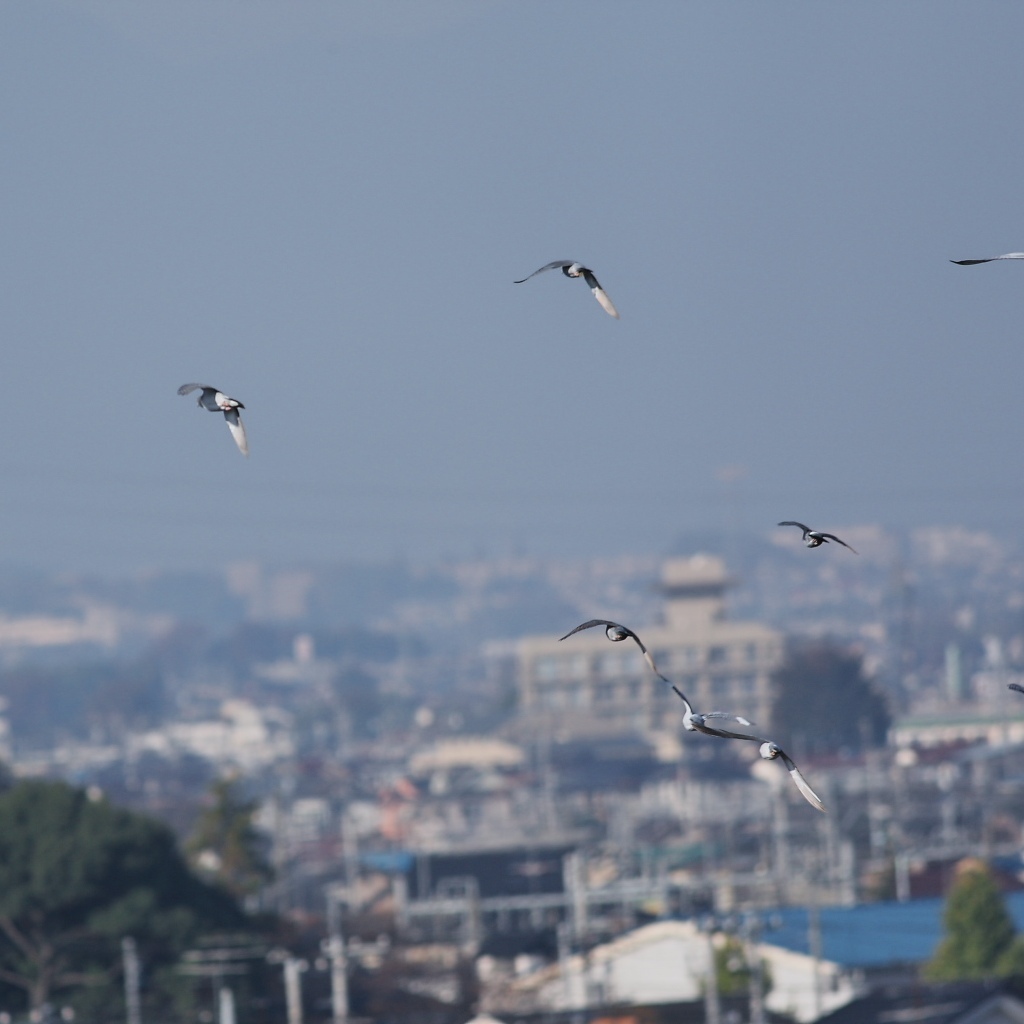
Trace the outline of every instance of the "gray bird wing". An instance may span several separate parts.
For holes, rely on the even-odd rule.
[[[656,676],[668,685],[672,685],[670,681],[660,672],[655,663],[653,657],[635,634],[632,635],[640,647],[644,657],[648,665]]]
[[[238,447],[244,456],[248,457],[249,451],[245,429],[240,415],[237,409],[224,410],[225,420]]]
[[[633,639],[640,649],[649,667],[660,679],[670,685],[670,681],[659,671],[651,654],[635,632],[621,624],[610,620],[587,620],[559,639],[563,640],[576,633],[596,626],[615,627],[622,629]]]
[[[734,722],[745,727],[753,727],[757,724],[743,717],[719,711],[713,711],[704,714],[705,718],[725,720]]]
[[[998,260],[1011,259],[1024,259],[1024,253],[1008,253],[994,257],[979,259],[956,260],[949,261],[958,265],[973,265],[990,262]]]
[[[1014,690],[1023,694],[1024,694],[1024,687],[1016,683],[1012,683],[1008,685],[1008,689]]]
[[[177,394],[183,396],[191,393],[196,390],[216,390],[207,385],[198,383],[188,383],[180,386],[177,390]]]
[[[797,521],[783,521],[776,524],[779,526],[794,526],[800,528],[803,532],[805,536],[811,532],[809,527]]]
[[[849,549],[856,554],[858,553],[853,547],[834,535],[827,533],[821,533],[820,535],[823,539],[834,541]]]
[[[671,688],[682,701],[688,713],[692,715],[693,711],[692,706],[681,690],[674,684],[670,684]]]
[[[571,267],[575,261],[569,260],[562,260],[560,261],[555,261],[543,266],[526,277],[526,278],[515,281],[513,283],[523,283],[536,275],[548,270],[559,268]]]
[[[781,748],[778,752],[798,789],[808,802],[817,810],[826,813],[824,805],[818,796],[811,788],[794,762]]]
[[[729,730],[716,728],[704,725],[696,727],[706,734],[728,739],[733,739],[749,741],[758,743],[759,745],[765,742],[763,738],[753,735],[744,733],[740,733]],[[728,716],[726,717],[736,718],[736,716]],[[722,713],[715,713],[716,716]]]
[[[589,269],[583,268],[581,272],[587,284],[591,289],[595,297],[604,310],[610,315],[619,320],[620,316],[612,302],[607,294],[600,285],[595,275]]]
[[[630,635],[634,635],[628,628],[618,623],[608,620],[593,620],[589,620],[579,625],[569,632],[560,638],[561,641],[578,632],[598,626],[604,626],[606,627],[613,626],[621,628],[627,631]]]

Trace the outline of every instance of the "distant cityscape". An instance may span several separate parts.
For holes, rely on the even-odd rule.
[[[854,524],[841,532],[860,551],[802,549],[798,537],[682,538],[675,552],[553,564],[529,558],[427,565],[406,563],[279,567],[247,562],[204,574],[158,573],[111,579],[6,574],[0,593],[0,753],[15,777],[56,777],[166,822],[185,840],[217,779],[231,779],[252,801],[275,877],[247,900],[337,940],[347,972],[391,969],[395,985],[440,1011],[470,1002],[505,1019],[557,1019],[618,1006],[706,1001],[709,936],[742,926],[772,975],[764,1011],[810,1022],[870,991],[880,979],[911,977],[939,939],[939,904],[958,862],[979,855],[996,865],[1007,891],[1024,888],[1024,698],[1006,687],[1024,679],[1024,552],[989,534],[937,527],[900,535]],[[785,725],[795,755],[829,811],[820,816],[801,799],[780,765],[759,761],[754,748],[683,733],[679,700],[649,671],[634,644],[610,645],[598,629],[558,642],[558,637],[592,615],[628,623],[643,634],[661,669],[707,707],[718,704],[780,729],[779,676],[800,650],[833,650],[859,664],[864,686],[884,700],[888,728],[875,735],[863,721],[843,744],[818,742],[812,717]],[[857,926],[874,907],[890,922],[857,944]],[[341,1017],[323,992],[312,1018]]]

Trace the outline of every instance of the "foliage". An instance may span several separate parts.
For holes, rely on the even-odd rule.
[[[211,802],[201,815],[186,846],[190,862],[200,873],[223,886],[238,899],[254,893],[273,879],[273,870],[265,855],[266,842],[253,825],[253,818],[258,804],[254,801],[247,801],[238,796],[236,783],[229,779],[219,779],[211,786]]]
[[[948,896],[943,918],[946,934],[925,970],[926,978],[938,981],[981,978],[1024,973],[1024,942],[1016,936],[1014,925],[991,873],[984,863],[970,858],[959,865],[956,879]]]
[[[853,750],[884,743],[891,718],[885,699],[864,676],[861,657],[828,644],[816,644],[791,650],[773,680],[775,698],[772,712],[773,736],[785,748],[792,746],[803,752]]]
[[[718,991],[721,996],[745,995],[750,991],[751,969],[747,956],[745,943],[737,937],[729,935],[721,945],[716,945],[714,953],[716,977]],[[763,960],[761,965],[762,981],[762,994],[767,995],[772,989],[772,980],[769,965]]]
[[[157,821],[112,806],[64,783],[34,780],[22,782],[0,796],[0,981],[19,990],[30,1007],[39,1008],[61,990],[92,987],[99,1003],[109,1008],[120,1003],[121,938],[132,935],[149,976],[156,979],[174,963],[183,949],[205,930],[244,927],[245,917],[229,894],[204,883],[190,873],[170,831]],[[155,1004],[165,1004],[177,979],[172,976],[162,991],[154,984],[150,990]]]

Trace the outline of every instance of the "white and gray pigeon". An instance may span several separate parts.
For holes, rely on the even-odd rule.
[[[230,397],[212,386],[196,383],[189,383],[181,385],[176,393],[186,395],[196,390],[202,390],[196,404],[210,412],[222,412],[235,442],[244,456],[248,457],[249,451],[245,429],[238,410],[246,408],[241,402]]]
[[[825,807],[820,799],[810,786],[792,759],[774,742],[760,737],[718,728],[707,724],[708,719],[731,720],[743,726],[753,725],[749,721],[741,717],[719,712],[713,712],[701,715],[694,713],[688,700],[676,686],[672,685],[673,689],[683,702],[686,710],[683,721],[685,729],[721,738],[744,740],[759,743],[759,755],[766,760],[781,759],[798,789],[807,801],[816,809],[825,813]]]
[[[536,275],[548,270],[561,269],[564,275],[570,278],[576,278],[583,277],[597,300],[605,311],[614,318],[619,319],[619,314],[608,296],[599,283],[593,271],[577,262],[565,260],[551,262],[535,271],[526,278],[513,282],[518,283],[523,283]]]
[[[847,548],[856,554],[858,553],[854,548],[833,534],[812,530],[804,524],[794,521],[783,521],[776,524],[780,526],[794,526],[800,528],[803,532],[803,542],[809,548],[815,548],[829,541],[833,541]]]
[[[608,620],[595,620],[587,620],[559,639],[564,640],[578,632],[598,626],[604,626],[607,638],[614,642],[620,642],[628,638],[632,639],[638,646],[651,670],[663,681],[669,685],[673,685],[658,669],[651,654],[635,632],[621,624]]]
[[[973,265],[1000,260],[1017,259],[1024,259],[1024,253],[1016,252],[999,255],[1000,256],[978,259],[956,260],[949,261],[958,265]]]

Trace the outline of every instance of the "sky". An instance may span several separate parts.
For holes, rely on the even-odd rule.
[[[959,268],[948,261],[1024,249],[1023,6],[1015,2],[802,3],[461,0],[174,0],[9,0],[0,7],[0,308],[7,387],[0,409],[0,560],[60,569],[195,567],[257,557],[271,562],[528,554],[569,557],[668,550],[679,533],[721,525],[769,535],[783,518],[830,530],[867,522],[893,528],[956,523],[1018,535],[1024,527],[1023,260]],[[175,393],[184,381],[209,382],[243,401],[252,454],[243,460],[222,421]],[[553,273],[512,284],[546,262],[566,258],[592,266],[622,315],[607,317],[582,283]]]

